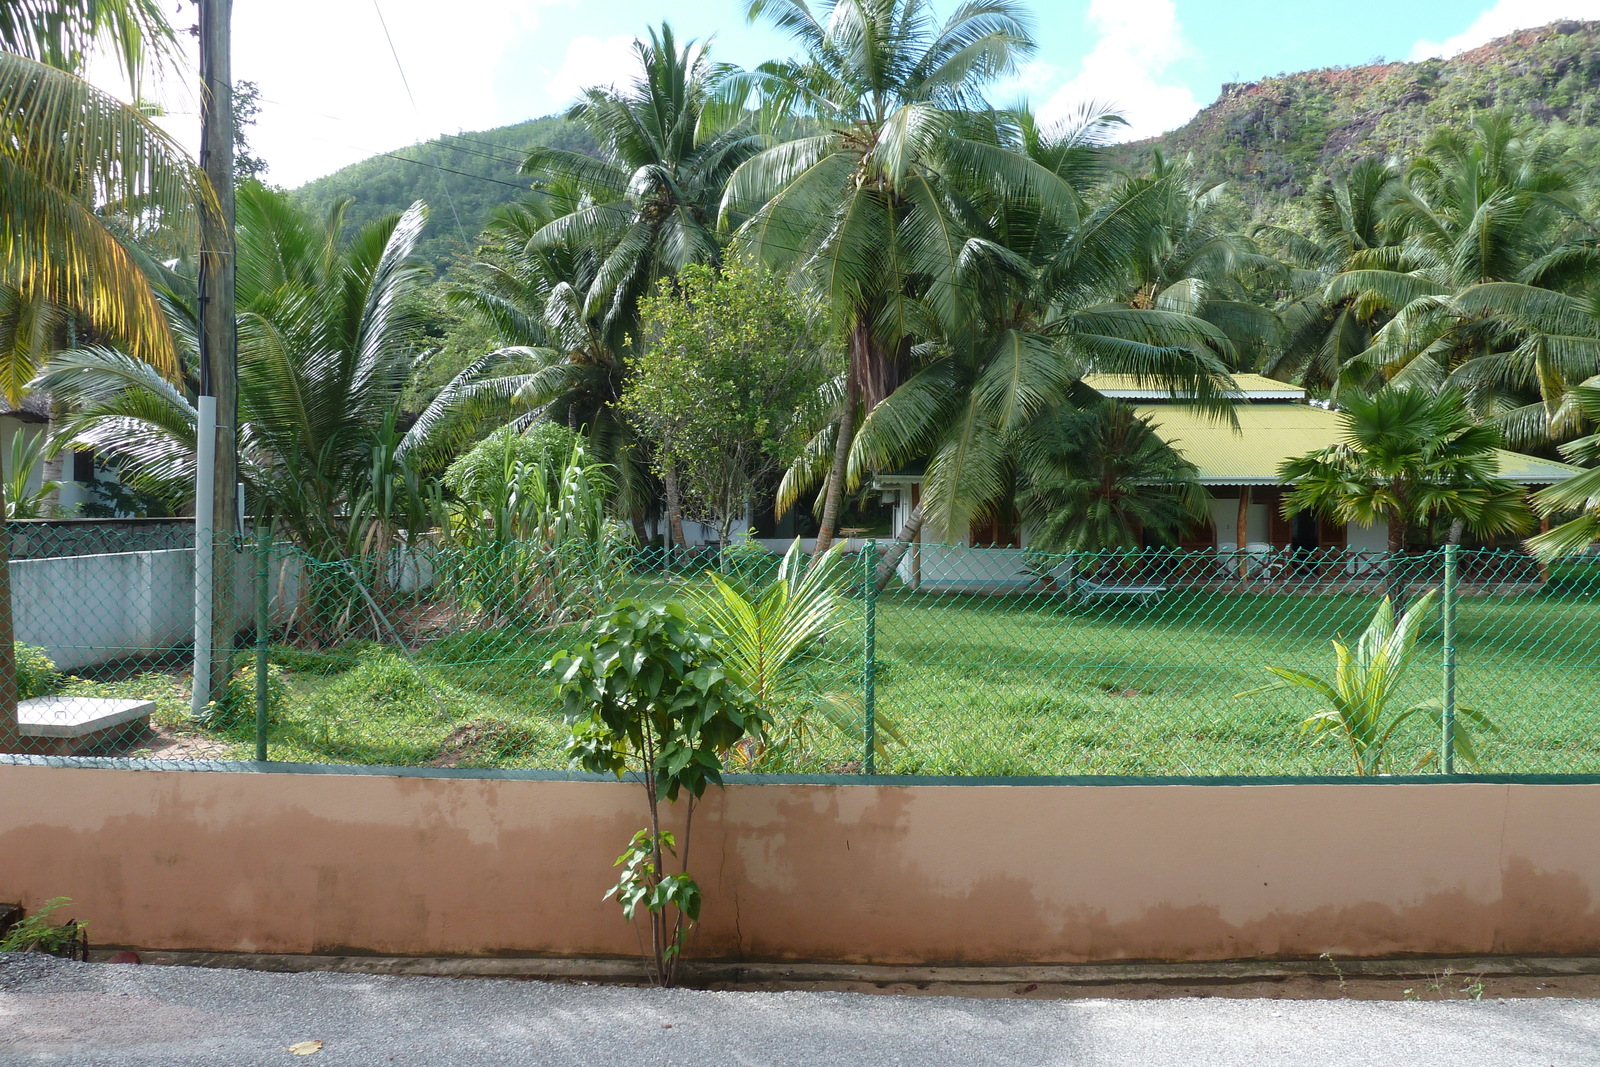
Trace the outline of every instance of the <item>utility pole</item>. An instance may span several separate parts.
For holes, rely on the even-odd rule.
[[[237,526],[236,459],[237,389],[233,178],[235,127],[233,112],[230,50],[232,0],[198,0],[202,130],[200,163],[215,195],[215,208],[201,207],[201,248],[198,285],[201,361],[197,437],[195,580],[195,664],[192,711],[199,714],[226,686],[237,621],[234,610],[234,551],[217,551],[217,541]]]

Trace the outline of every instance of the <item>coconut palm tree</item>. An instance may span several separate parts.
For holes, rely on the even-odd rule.
[[[1390,596],[1398,606],[1403,603],[1405,579],[1401,562],[1411,530],[1443,517],[1482,537],[1526,531],[1532,520],[1521,488],[1497,475],[1495,451],[1502,441],[1498,430],[1475,421],[1461,392],[1450,388],[1440,392],[1391,386],[1369,397],[1347,396],[1340,414],[1345,442],[1284,462],[1278,471],[1280,479],[1294,487],[1284,497],[1283,509],[1286,517],[1308,511],[1340,523],[1387,524]]]
[[[550,243],[535,239],[551,222],[575,211],[578,197],[559,187],[496,210],[487,225],[477,254],[454,282],[449,299],[488,324],[507,354],[532,365],[514,400],[524,420],[542,417],[586,434],[589,455],[611,467],[618,511],[633,517],[636,532],[643,541],[643,521],[652,494],[648,471],[631,426],[616,406],[625,384],[630,337],[604,305],[596,307],[585,299],[604,260],[603,250],[584,244]]]
[[[600,146],[600,158],[548,147],[534,148],[525,161],[524,172],[536,176],[536,189],[555,187],[575,202],[569,211],[547,222],[533,237],[534,246],[594,249],[600,257],[581,294],[584,313],[597,313],[606,330],[632,331],[636,323],[638,301],[653,292],[661,279],[692,263],[714,263],[720,260],[720,243],[714,229],[723,188],[734,170],[760,147],[754,133],[741,122],[716,130],[708,119],[715,73],[705,49],[690,41],[679,48],[670,25],[665,24],[634,45],[641,73],[625,91],[604,87],[588,88],[566,116],[586,127]]]
[[[1005,255],[1002,250],[975,244],[960,202],[971,191],[1020,197],[1053,216],[1076,217],[1080,201],[1069,179],[1006,143],[1006,120],[987,109],[980,92],[1034,50],[1027,17],[1012,0],[966,3],[940,23],[924,0],[830,0],[814,13],[802,0],[751,0],[746,13],[789,33],[804,52],[799,58],[768,63],[725,81],[724,101],[740,106],[754,94],[769,128],[805,134],[770,147],[736,169],[723,198],[723,215],[738,226],[736,241],[766,267],[793,271],[830,311],[847,344],[848,368],[838,386],[837,415],[825,439],[829,450],[818,549],[824,551],[834,538],[859,420],[895,391],[912,367],[914,346],[941,333],[958,333],[971,315],[970,289],[963,279],[977,261]],[[822,457],[813,449],[809,469],[819,469]]]
[[[239,189],[237,215],[241,478],[267,512],[305,548],[321,558],[347,558],[368,548],[374,525],[406,520],[424,526],[433,517],[414,500],[394,501],[395,478],[421,492],[414,474],[441,469],[484,416],[500,416],[527,376],[496,374],[509,364],[506,354],[485,355],[452,380],[408,428],[398,422],[404,394],[418,363],[407,293],[427,278],[428,269],[412,256],[426,217],[423,205],[368,225],[346,240],[340,208],[323,221],[310,218],[285,194],[250,184]],[[174,330],[192,373],[182,385],[166,380],[152,367],[106,346],[61,353],[46,369],[38,383],[72,406],[59,436],[112,458],[136,483],[183,498],[192,484],[196,427],[193,274],[181,269],[164,277]]]
[[[1248,282],[1281,274],[1281,266],[1258,249],[1252,239],[1233,231],[1221,216],[1221,206],[1228,187],[1226,183],[1206,185],[1194,178],[1192,159],[1170,160],[1157,148],[1147,171],[1115,184],[1105,203],[1113,211],[1120,202],[1151,200],[1160,224],[1147,227],[1131,257],[1132,289],[1124,301],[1133,308],[1154,308],[1198,317],[1217,327],[1232,341],[1236,370],[1254,370],[1264,354],[1278,348],[1280,325],[1275,313],[1250,298]]]
[[[1351,267],[1330,280],[1324,296],[1334,302],[1352,298],[1390,317],[1356,361],[1397,383],[1438,388],[1447,382],[1463,388],[1480,414],[1493,417],[1517,444],[1556,439],[1571,428],[1558,416],[1565,385],[1600,371],[1599,349],[1544,342],[1536,308],[1545,298],[1532,290],[1558,291],[1594,277],[1599,262],[1592,229],[1581,216],[1575,174],[1553,141],[1535,136],[1506,114],[1479,115],[1469,132],[1446,129],[1436,135],[1393,191],[1384,221],[1397,245],[1365,253]]]
[[[150,286],[118,234],[155,226],[180,227],[196,205],[210,204],[204,178],[176,145],[142,115],[77,77],[92,46],[110,47],[136,89],[146,60],[171,53],[173,35],[156,0],[0,0],[0,288],[22,308],[67,308],[88,316],[98,329],[122,340],[134,353],[169,371],[174,369],[173,344]],[[16,749],[15,672],[9,581],[9,540],[0,531],[0,750]],[[0,385],[10,403],[18,402],[45,346],[9,344]]]
[[[1040,210],[1027,199],[1000,194],[965,198],[965,225],[976,235],[968,238],[957,280],[965,289],[972,310],[963,324],[913,348],[908,380],[867,415],[850,451],[849,484],[858,484],[867,472],[927,459],[922,500],[880,564],[879,580],[885,580],[925,519],[951,538],[963,537],[971,522],[1007,504],[1027,438],[1062,408],[1094,403],[1100,398],[1081,384],[1083,374],[1115,371],[1186,392],[1222,413],[1232,382],[1226,370],[1234,348],[1224,332],[1199,317],[1164,308],[1132,306],[1121,298],[1136,288],[1138,252],[1152,244],[1151,232],[1165,227],[1168,189],[1156,182],[1094,204],[1080,197],[1075,219]],[[1106,130],[1105,116],[1091,112],[1058,136],[1022,146],[1042,167],[1094,150]],[[782,487],[788,492],[821,476],[815,448],[811,467],[797,463]],[[1073,169],[1088,180],[1093,171],[1081,157]]]
[[[1570,462],[1587,464],[1591,468],[1565,481],[1540,491],[1534,498],[1535,509],[1543,516],[1578,513],[1565,522],[1529,540],[1528,547],[1539,555],[1548,558],[1582,551],[1600,539],[1600,432],[1566,443],[1561,452]],[[1593,425],[1600,424],[1600,380],[1578,386],[1572,390],[1572,398]]]
[[[135,85],[144,62],[172,52],[172,33],[154,0],[6,0],[0,3],[0,266],[0,287],[16,292],[25,302],[47,301],[84,315],[90,324],[134,354],[171,373],[176,367],[172,340],[154,292],[125,241],[157,231],[182,230],[209,198],[204,179],[180,147],[141,113],[92,86],[78,76],[90,50],[97,45],[113,49]],[[16,366],[3,375],[7,398],[16,403],[33,367]]]
[[[1327,296],[1328,283],[1339,274],[1365,265],[1369,259],[1382,259],[1379,250],[1394,247],[1391,231],[1384,226],[1385,212],[1400,180],[1400,170],[1384,160],[1369,158],[1358,161],[1347,173],[1324,181],[1310,196],[1312,231],[1308,234],[1277,226],[1257,227],[1256,238],[1280,246],[1289,294],[1278,308],[1281,343],[1262,365],[1262,373],[1286,380],[1297,379],[1309,389],[1336,397],[1342,384],[1363,390],[1378,373],[1355,358],[1371,346],[1373,334],[1390,316],[1376,301],[1346,294],[1333,301]]]

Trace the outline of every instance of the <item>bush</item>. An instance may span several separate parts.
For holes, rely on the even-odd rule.
[[[253,736],[256,716],[256,668],[251,662],[233,672],[221,696],[213,701],[203,718],[203,723],[208,729],[236,738]],[[269,724],[281,721],[289,696],[288,686],[283,677],[283,668],[271,663],[267,675],[267,711]]]
[[[45,650],[39,647],[25,645],[17,641],[14,645],[17,699],[21,700],[48,695],[56,691],[62,680],[62,676]]]

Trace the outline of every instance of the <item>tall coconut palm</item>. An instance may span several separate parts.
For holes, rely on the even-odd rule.
[[[948,538],[964,537],[970,522],[1006,504],[1029,435],[1059,410],[1099,400],[1081,381],[1088,372],[1118,372],[1187,393],[1222,412],[1225,395],[1234,387],[1226,368],[1234,349],[1224,332],[1201,318],[1168,308],[1132,306],[1122,298],[1136,287],[1138,257],[1165,225],[1167,190],[1157,182],[1096,203],[1082,201],[1072,216],[1038,210],[1034,201],[1001,193],[963,199],[963,221],[969,232],[957,277],[971,305],[967,320],[912,349],[910,374],[904,384],[867,415],[852,447],[848,475],[854,485],[869,471],[927,459],[921,504],[881,564],[880,579],[892,571],[897,555],[927,519]],[[1092,150],[1105,131],[1104,117],[1092,113],[1054,139],[1022,146],[1041,166],[1065,157],[1065,149]],[[801,464],[784,485],[791,492],[807,473],[820,481],[818,469]]]
[[[1528,394],[1506,395],[1507,384],[1535,382],[1547,413],[1559,406],[1558,376],[1540,373],[1538,353],[1522,346],[1529,333],[1493,313],[1494,296],[1511,297],[1510,291],[1478,288],[1498,282],[1539,288],[1569,283],[1575,264],[1594,261],[1593,253],[1574,255],[1589,234],[1580,214],[1574,173],[1553,142],[1535,135],[1506,114],[1479,115],[1469,132],[1445,129],[1433,138],[1394,191],[1385,222],[1399,245],[1366,255],[1328,283],[1325,296],[1332,301],[1355,298],[1391,316],[1357,360],[1398,384],[1438,388],[1448,380],[1466,388],[1482,414],[1497,415],[1519,444],[1547,437],[1550,422],[1529,426]]]
[[[76,75],[95,45],[112,49],[135,87],[146,60],[169,50],[174,39],[157,0],[0,0],[0,286],[25,307],[61,306],[87,315],[102,330],[124,340],[133,352],[170,371],[175,365],[171,340],[149,284],[110,225],[112,216],[124,227],[180,224],[194,207],[207,201],[204,180],[176,145],[135,110],[93,88]],[[0,750],[16,749],[15,672],[9,581],[9,540],[0,531]],[[0,385],[9,401],[16,404],[42,350],[39,345],[10,345]]]
[[[925,0],[826,0],[816,13],[801,0],[750,0],[747,15],[788,32],[804,51],[798,59],[771,62],[726,82],[724,99],[740,105],[754,93],[771,128],[814,131],[768,148],[735,170],[723,199],[723,214],[739,226],[736,240],[766,267],[794,271],[829,309],[847,342],[848,360],[832,430],[818,549],[824,551],[834,538],[858,421],[894,392],[911,367],[916,342],[961,330],[973,311],[963,271],[995,251],[974,246],[959,200],[972,189],[1026,199],[1053,215],[1076,218],[1079,200],[1068,178],[1002,143],[1004,122],[985,106],[980,92],[1034,50],[1027,17],[1013,0],[982,0],[962,5],[946,21],[937,22]]]
[[[612,468],[619,511],[632,516],[640,537],[650,494],[647,471],[630,426],[616,407],[626,379],[630,335],[603,306],[595,307],[585,299],[604,260],[603,250],[584,244],[550,243],[536,238],[554,220],[570,215],[576,201],[570,189],[558,187],[496,210],[489,221],[477,255],[453,283],[451,301],[487,322],[506,354],[533,364],[514,399],[524,418],[546,418],[587,435],[589,454]]]
[[[178,145],[139,112],[85,82],[76,74],[96,44],[114,49],[133,81],[152,51],[163,54],[172,48],[172,33],[154,0],[5,0],[0,3],[0,286],[17,292],[26,301],[44,300],[83,314],[96,329],[167,372],[176,371],[172,340],[151,285],[124,242],[156,229],[183,229],[208,198],[203,178]],[[4,374],[6,395],[14,404],[29,376],[24,367]]]
[[[253,185],[239,189],[237,216],[241,478],[263,507],[306,549],[323,558],[342,558],[362,551],[372,522],[392,521],[394,515],[373,514],[369,495],[388,496],[393,478],[441,468],[474,428],[462,416],[502,406],[526,378],[495,376],[507,357],[484,356],[451,381],[408,428],[398,423],[403,397],[418,362],[406,293],[427,278],[427,268],[412,257],[426,214],[420,202],[402,214],[367,225],[346,241],[340,208],[320,222],[306,215],[284,194]],[[113,349],[98,347],[63,353],[50,363],[39,381],[73,408],[60,435],[107,456],[139,483],[183,496],[192,482],[197,419],[193,375],[183,384],[170,382],[149,366]],[[172,272],[167,279],[173,322],[191,369],[194,365],[193,275]],[[411,503],[412,519],[427,521]]]
[[[1371,346],[1373,333],[1391,317],[1378,301],[1342,292],[1337,299],[1328,299],[1328,284],[1335,276],[1362,266],[1395,244],[1391,229],[1384,225],[1385,214],[1401,178],[1398,168],[1381,159],[1369,158],[1358,161],[1347,173],[1325,180],[1310,196],[1312,232],[1302,233],[1274,225],[1257,228],[1256,237],[1281,246],[1289,293],[1278,309],[1282,332],[1280,345],[1262,365],[1263,374],[1287,380],[1298,379],[1309,389],[1336,397],[1342,384],[1364,389],[1378,373],[1356,359]]]
[[[1169,160],[1157,149],[1147,172],[1117,182],[1107,197],[1108,210],[1123,201],[1154,201],[1142,210],[1158,212],[1160,224],[1148,226],[1131,253],[1131,290],[1125,302],[1133,308],[1153,308],[1196,316],[1219,328],[1233,343],[1237,370],[1255,370],[1262,355],[1278,347],[1280,327],[1277,315],[1250,298],[1249,283],[1281,274],[1281,267],[1258,249],[1252,239],[1233,230],[1221,216],[1221,206],[1228,187],[1226,183],[1206,185],[1194,178],[1192,160]]]
[[[533,238],[534,245],[595,249],[600,257],[582,295],[585,313],[597,312],[607,330],[631,331],[636,323],[638,300],[653,292],[659,281],[689,263],[716,263],[720,257],[720,244],[714,229],[723,188],[734,170],[759,148],[753,132],[740,122],[718,130],[707,119],[715,74],[705,51],[691,41],[679,48],[670,25],[664,24],[634,45],[640,73],[628,88],[588,88],[566,116],[586,126],[600,147],[600,158],[548,147],[534,148],[525,161],[524,172],[536,176],[536,188],[555,186],[578,200],[570,211],[546,223]]]

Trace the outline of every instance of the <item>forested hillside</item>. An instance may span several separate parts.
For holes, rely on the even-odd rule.
[[[531,182],[519,169],[528,150],[538,145],[592,153],[595,144],[583,127],[554,115],[489,130],[445,137],[364,160],[301,187],[295,194],[302,204],[320,214],[341,198],[353,199],[346,216],[353,229],[383,215],[402,211],[417,198],[428,202],[432,218],[418,253],[438,267],[448,262],[455,251],[469,248],[493,207],[518,198]]]
[[[1141,165],[1153,145],[1171,154],[1192,155],[1200,177],[1230,181],[1242,202],[1254,212],[1277,216],[1286,200],[1303,192],[1320,177],[1367,155],[1403,154],[1421,144],[1438,126],[1465,120],[1473,111],[1501,107],[1564,127],[1565,135],[1586,149],[1600,139],[1600,22],[1563,21],[1513,34],[1452,58],[1316,70],[1225,86],[1219,98],[1184,126],[1157,139],[1123,147],[1115,155],[1127,166]],[[358,223],[401,210],[417,197],[428,201],[434,214],[420,253],[441,267],[455,250],[471,243],[492,206],[515,199],[529,183],[517,170],[524,152],[537,144],[590,152],[594,144],[582,128],[557,115],[505,127],[448,137],[368,159],[304,186],[298,195],[310,207],[323,210],[337,198],[352,197],[351,220]]]
[[[1339,171],[1363,156],[1405,154],[1419,147],[1439,126],[1464,123],[1473,112],[1500,107],[1543,122],[1563,124],[1572,139],[1585,148],[1595,143],[1593,128],[1600,118],[1600,22],[1564,21],[1510,35],[1451,58],[1316,70],[1224,86],[1218,99],[1182,127],[1151,141],[1129,146],[1118,154],[1132,164],[1156,145],[1171,154],[1191,154],[1201,177],[1231,181],[1249,204],[1267,206],[1304,192],[1318,176]]]

